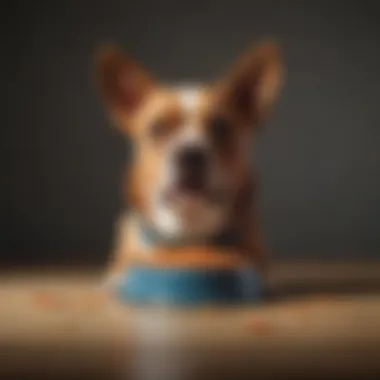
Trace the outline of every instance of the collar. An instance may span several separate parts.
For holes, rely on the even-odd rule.
[[[140,240],[145,247],[149,248],[153,248],[158,246],[170,248],[177,248],[198,245],[225,248],[236,248],[242,245],[242,237],[241,230],[236,228],[226,228],[219,233],[216,234],[207,238],[186,238],[188,239],[172,237],[174,238],[169,238],[161,234],[149,224],[141,218],[138,218],[138,231]]]

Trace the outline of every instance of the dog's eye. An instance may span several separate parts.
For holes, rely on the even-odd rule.
[[[214,142],[220,147],[224,147],[230,144],[233,137],[233,129],[231,123],[226,119],[222,117],[217,116],[210,120],[209,131],[211,137]]]
[[[162,139],[167,136],[168,132],[169,134],[170,126],[166,122],[161,120],[157,120],[151,124],[149,131],[150,136],[154,139],[158,139],[156,140]]]

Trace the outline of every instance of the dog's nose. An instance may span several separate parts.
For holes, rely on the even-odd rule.
[[[200,174],[205,170],[207,163],[208,156],[206,151],[201,147],[188,147],[179,152],[178,157],[178,163],[180,170],[190,174]]]
[[[205,184],[206,180],[206,174],[208,162],[208,156],[207,152],[201,147],[188,147],[181,150],[178,154],[177,159],[178,159],[177,163],[179,172],[179,184],[182,188],[186,190],[197,191],[201,190]]]

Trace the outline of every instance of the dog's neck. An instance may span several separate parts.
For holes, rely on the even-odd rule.
[[[177,248],[195,246],[208,246],[224,248],[236,248],[240,246],[242,242],[241,229],[236,226],[231,224],[212,234],[205,236],[168,236],[159,232],[155,227],[150,224],[142,217],[138,217],[138,227],[139,239],[143,246],[150,249],[157,247],[162,248]]]

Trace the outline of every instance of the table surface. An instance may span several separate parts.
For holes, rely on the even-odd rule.
[[[329,374],[380,373],[380,262],[341,262],[325,263],[290,262],[274,263],[269,282],[269,297],[263,304],[247,308],[206,308],[195,310],[168,310],[157,308],[133,309],[121,304],[104,292],[100,285],[101,272],[97,270],[56,270],[5,271],[0,274],[0,377],[5,379],[5,374],[23,376],[34,374],[66,378],[86,374],[87,378],[110,378],[111,374],[121,378],[127,378],[126,373],[139,374],[142,379],[157,379],[162,372],[164,378],[200,378],[210,373],[231,378],[238,373],[260,373],[261,378],[283,378],[284,373],[298,375],[307,371],[324,379]]]

